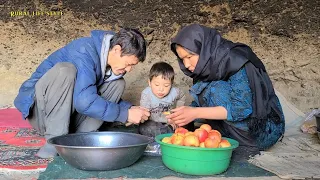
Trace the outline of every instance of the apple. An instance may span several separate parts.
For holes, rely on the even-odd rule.
[[[208,148],[218,148],[219,146],[219,142],[215,139],[207,138],[204,142],[205,147]]]
[[[190,131],[188,131],[188,130],[182,127],[178,127],[175,131],[175,133],[180,133],[184,134]]]
[[[199,147],[205,148],[205,143],[203,142],[202,141],[199,145]]]
[[[195,135],[194,132],[188,132],[184,134],[185,136],[190,135]]]
[[[172,113],[169,111],[167,111],[162,113],[165,115],[170,115]]]
[[[172,135],[171,138],[171,143],[177,145],[183,145],[183,143],[184,135],[179,133],[176,133]]]
[[[212,128],[210,125],[206,124],[202,124],[200,127],[200,129],[204,129],[208,132],[209,132],[213,129]]]
[[[164,137],[162,140],[162,142],[166,143],[171,144],[171,137]]]
[[[229,141],[225,139],[222,139],[219,145],[219,147],[223,148],[228,147],[232,146],[231,145]]]
[[[194,132],[194,133],[198,138],[200,142],[204,142],[206,138],[207,140],[208,136],[208,132],[204,129],[198,128],[200,129],[196,129]]]
[[[218,140],[216,141],[220,142],[222,137],[219,131],[215,130],[211,130],[208,135],[208,138]]]
[[[198,147],[200,143],[198,137],[194,135],[189,135],[185,137],[183,141],[183,145],[185,146],[189,146]]]

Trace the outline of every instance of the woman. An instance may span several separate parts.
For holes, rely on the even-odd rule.
[[[174,123],[179,126],[183,126],[188,124],[196,119],[203,119],[215,129],[220,131],[224,137],[229,137],[238,140],[240,145],[247,146],[261,150],[267,149],[276,143],[284,133],[285,124],[282,109],[279,101],[274,91],[272,83],[263,64],[253,51],[246,44],[234,43],[225,39],[214,29],[196,24],[192,24],[182,29],[172,41],[171,48],[179,60],[180,69],[189,77],[193,78],[194,84],[190,89],[190,93],[194,100],[190,106],[185,106],[174,109],[172,114],[167,116],[170,123]]]

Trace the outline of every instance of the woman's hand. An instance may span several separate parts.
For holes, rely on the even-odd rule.
[[[190,123],[192,121],[197,118],[197,112],[196,108],[188,106],[183,106],[176,108],[170,111],[173,113],[165,117],[168,119],[168,123],[171,124],[175,124],[179,126],[183,126]]]

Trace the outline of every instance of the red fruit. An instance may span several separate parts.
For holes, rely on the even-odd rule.
[[[164,137],[162,140],[162,142],[166,143],[171,144],[171,137]]]
[[[200,142],[204,142],[206,138],[207,140],[208,136],[208,132],[204,129],[199,129],[201,128],[197,129],[194,131],[194,133],[198,138]]]
[[[219,142],[220,142],[222,137],[219,131],[215,130],[211,130],[208,135],[208,138],[216,140]]]
[[[175,133],[180,133],[184,134],[190,131],[188,131],[188,130],[182,127],[178,127],[175,131]]]
[[[208,132],[209,132],[213,129],[212,128],[210,125],[206,124],[203,124],[199,127],[202,129],[204,129]]]
[[[199,147],[205,148],[205,143],[203,142],[202,141],[199,145]]]
[[[188,132],[184,134],[185,136],[190,135],[195,135],[195,133],[193,132],[189,132],[191,131]]]
[[[219,146],[219,142],[215,139],[207,138],[204,143],[206,148],[218,148]]]
[[[183,145],[183,143],[184,135],[179,133],[180,134],[173,134],[171,137],[171,143],[177,145]]]
[[[185,146],[189,146],[198,147],[200,143],[198,137],[194,135],[189,135],[185,137],[183,141],[183,145]]]
[[[231,145],[229,141],[225,139],[222,139],[219,145],[219,147],[223,148],[228,147],[232,146]]]

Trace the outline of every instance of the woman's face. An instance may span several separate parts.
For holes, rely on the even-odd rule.
[[[199,55],[196,54],[186,50],[186,49],[181,46],[177,45],[176,47],[176,51],[180,59],[182,59],[184,65],[188,70],[192,72],[194,71],[199,59]]]

